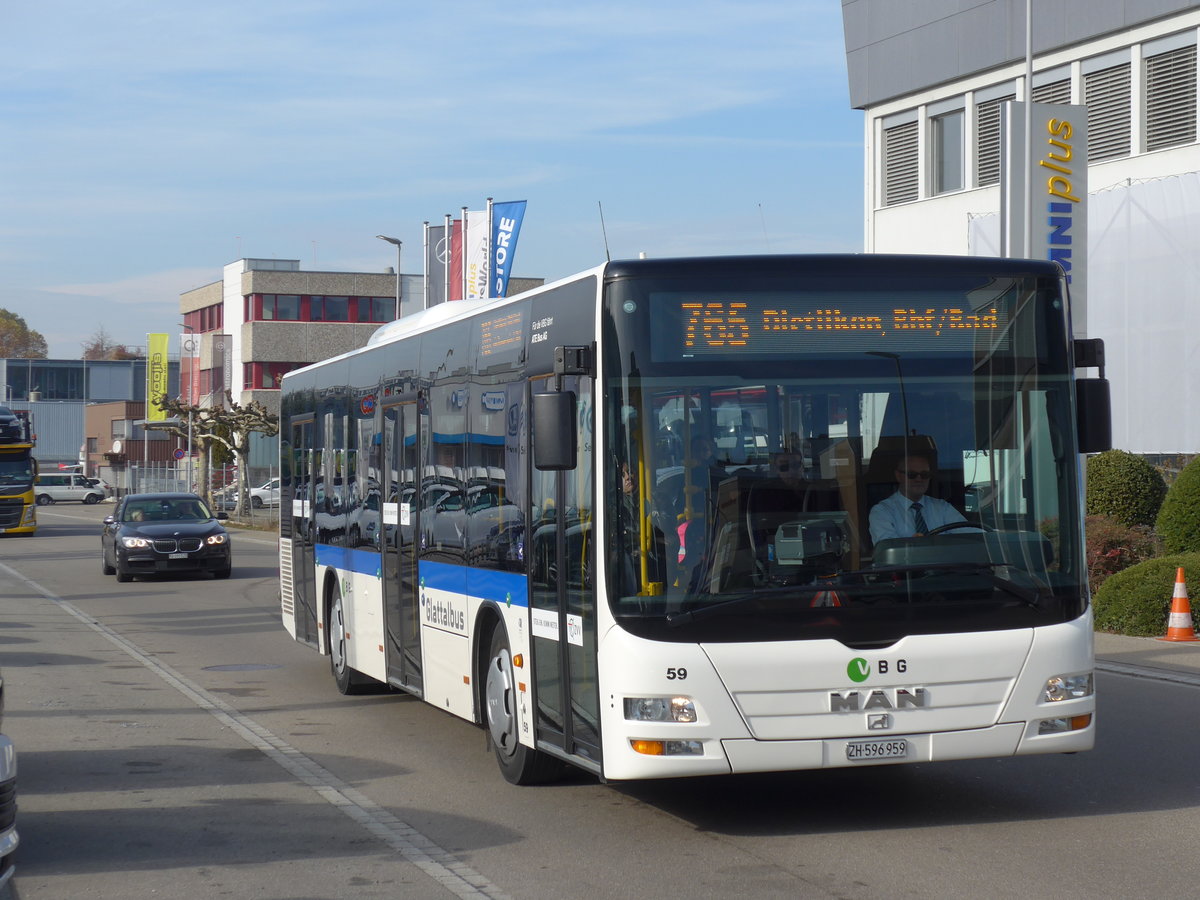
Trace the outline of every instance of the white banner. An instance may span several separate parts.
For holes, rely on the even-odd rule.
[[[1031,104],[1030,111],[1031,140],[1025,141],[1025,103],[1006,103],[1003,121],[1001,191],[1004,244],[1004,256],[1015,257],[1026,256],[1025,224],[1030,222],[1029,257],[1059,262],[1070,282],[1074,337],[1087,337],[1087,145],[1088,135],[1086,106]]]
[[[487,265],[489,234],[488,216],[486,211],[465,211],[464,216],[464,299],[484,299],[487,295]]]

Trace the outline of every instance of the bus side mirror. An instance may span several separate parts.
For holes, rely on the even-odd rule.
[[[533,466],[540,471],[570,470],[576,468],[576,397],[574,392],[568,391],[533,394]]]
[[[1085,378],[1076,380],[1076,394],[1078,418],[1078,432],[1079,452],[1086,454],[1106,451],[1112,449],[1112,431],[1111,408],[1109,382],[1103,378]]]

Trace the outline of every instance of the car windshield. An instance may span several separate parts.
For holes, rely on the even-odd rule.
[[[156,499],[133,501],[127,504],[121,519],[126,522],[181,521],[200,521],[213,517],[200,499],[196,498],[156,498]]]

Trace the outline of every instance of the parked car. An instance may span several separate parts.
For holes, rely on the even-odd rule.
[[[259,487],[250,489],[250,500],[253,508],[261,508],[265,506],[276,507],[280,502],[280,479],[276,477],[271,479]]]
[[[199,496],[189,493],[130,494],[121,500],[114,514],[105,518],[101,538],[102,570],[105,575],[115,574],[117,582],[129,582],[135,575],[168,574],[184,572],[210,572],[217,578],[229,578],[231,573],[231,544],[229,535],[219,520],[226,517],[224,513],[214,514]]]
[[[106,493],[103,488],[94,486],[85,476],[72,473],[64,474],[39,474],[35,481],[36,502],[40,505],[46,505],[57,502],[68,501],[77,501],[87,504],[93,504],[106,498]]]

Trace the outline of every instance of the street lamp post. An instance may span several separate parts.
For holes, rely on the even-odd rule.
[[[402,293],[401,272],[401,261],[402,241],[393,237],[382,235],[376,235],[377,238],[387,242],[396,246],[397,257],[396,272],[396,301],[395,318],[400,318],[401,314]]]
[[[188,361],[188,388],[187,392],[188,414],[187,457],[187,487],[189,491],[194,489],[194,464],[192,454],[192,444],[193,414],[192,410],[194,389],[193,391],[193,383],[195,376],[193,361],[195,357],[189,348]],[[195,329],[186,323],[181,323],[183,328],[194,335]],[[181,373],[182,371],[182,351],[181,353]]]

